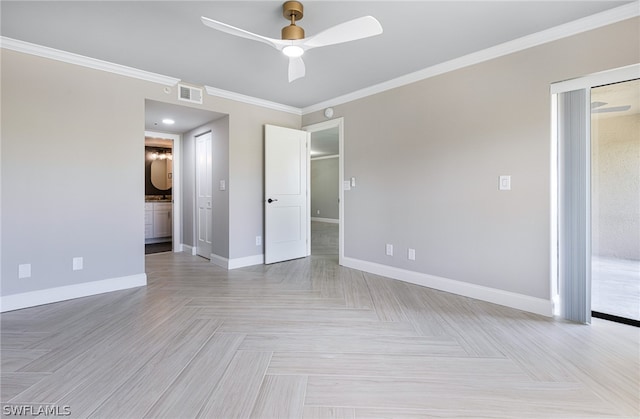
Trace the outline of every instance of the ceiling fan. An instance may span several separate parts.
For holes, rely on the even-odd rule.
[[[290,82],[305,76],[305,65],[301,56],[310,49],[347,42],[378,35],[383,32],[381,25],[373,16],[367,16],[354,19],[329,28],[313,36],[305,38],[304,30],[295,23],[303,17],[303,5],[297,1],[288,1],[283,4],[283,16],[292,23],[282,29],[282,39],[269,38],[202,16],[201,20],[205,25],[217,30],[233,35],[265,43],[284,53],[289,59],[288,78]]]

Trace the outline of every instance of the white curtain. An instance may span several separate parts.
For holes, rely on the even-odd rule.
[[[581,323],[591,323],[591,261],[590,178],[590,89],[581,89],[558,94],[557,112],[558,168],[558,273],[560,304],[560,315],[565,319]]]

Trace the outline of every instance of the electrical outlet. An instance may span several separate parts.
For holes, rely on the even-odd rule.
[[[393,245],[391,244],[386,244],[386,255],[389,256],[393,256]]]
[[[255,241],[256,246],[258,246],[262,245],[262,237],[260,236],[256,236]]]
[[[408,259],[411,260],[415,260],[415,249],[409,248],[408,251]]]
[[[74,257],[72,262],[72,266],[74,271],[81,270],[83,269],[83,257]]]
[[[320,215],[320,211],[319,208],[316,212],[316,215]]]

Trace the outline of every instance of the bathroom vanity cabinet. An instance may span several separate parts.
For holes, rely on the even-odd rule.
[[[169,238],[172,236],[172,202],[145,202],[145,239],[148,241],[158,241],[154,239]]]

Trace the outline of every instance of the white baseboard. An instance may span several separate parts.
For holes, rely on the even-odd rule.
[[[0,312],[10,311],[57,302],[78,298],[115,291],[144,286],[147,284],[147,277],[145,273],[140,274],[89,282],[65,286],[23,293],[4,296],[0,296]]]
[[[210,262],[225,269],[229,269],[229,259],[223,257],[215,254],[211,254],[210,257]]]
[[[185,245],[187,244],[181,244],[182,250],[183,251],[192,255],[193,256],[197,255],[196,250],[197,250],[195,246]]]
[[[339,224],[339,219],[324,218],[318,217],[311,217],[311,221],[323,222],[328,223]]]
[[[410,283],[427,287],[467,297],[549,317],[553,317],[553,305],[552,301],[511,292],[450,279],[412,271],[366,261],[344,257],[343,262],[344,266]]]
[[[211,253],[210,258],[211,263],[229,270],[250,266],[259,265],[264,263],[264,255],[261,254],[247,257],[232,259],[228,259],[218,255],[212,254]]]

